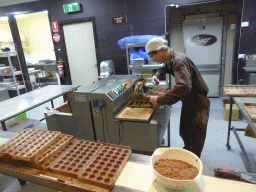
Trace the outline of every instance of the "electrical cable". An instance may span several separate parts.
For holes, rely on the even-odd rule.
[[[102,107],[100,107],[101,114],[102,118],[103,126],[103,132],[104,142],[106,142],[105,135],[105,131],[104,120],[102,111]]]
[[[121,127],[120,129],[122,122],[123,121],[120,121],[119,126],[119,138],[118,145],[120,145],[121,139]]]

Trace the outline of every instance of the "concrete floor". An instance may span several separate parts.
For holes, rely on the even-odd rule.
[[[222,98],[211,98],[211,107],[206,140],[204,148],[201,157],[203,164],[213,167],[225,168],[240,171],[247,171],[241,155],[241,150],[232,131],[231,133],[230,142],[231,150],[227,150],[226,144],[227,142],[227,135],[228,121],[223,120],[222,105]],[[44,108],[47,106],[51,108],[50,102],[37,108],[27,112],[27,118],[37,120],[28,120],[27,122],[17,119],[10,120],[7,124],[9,126],[7,131],[16,132],[20,132],[26,126],[32,123],[35,124],[35,128],[47,129],[46,122],[42,121],[40,124],[38,120],[44,117],[44,112],[48,111]],[[0,174],[0,191],[3,192],[42,192],[55,192],[55,190],[40,186],[32,183],[28,183],[23,186],[20,185],[17,179]],[[183,142],[179,135],[179,127],[181,104],[179,101],[177,104],[173,105],[171,117],[171,147],[183,147]],[[244,132],[237,132],[253,164],[256,165],[256,149],[255,147],[256,139],[244,136]],[[247,125],[246,121],[240,116],[239,121],[232,121],[232,126],[239,128],[245,128]],[[150,156],[140,160],[136,154],[131,160],[136,162],[141,161],[144,163],[149,163]],[[61,97],[54,100],[55,107],[57,107],[64,103],[62,97]]]
[[[227,150],[226,143],[227,145],[228,121],[224,121],[223,115],[222,98],[210,98],[211,104],[210,111],[210,115],[208,124],[207,133],[205,144],[203,151],[201,155],[201,159],[204,165],[208,165],[212,167],[216,167],[236,170],[245,172],[248,171],[245,166],[242,159],[241,150],[233,132],[231,132],[230,141],[231,150]],[[183,147],[184,143],[179,135],[179,122],[180,116],[181,104],[180,102],[174,105],[173,104],[171,119],[171,147]],[[256,139],[254,138],[244,136],[244,132],[239,131],[238,134],[250,159],[252,163],[256,166],[256,147],[255,149]],[[244,128],[249,124],[244,120],[243,120],[241,114],[239,117],[239,121],[232,121],[231,125],[237,128]]]

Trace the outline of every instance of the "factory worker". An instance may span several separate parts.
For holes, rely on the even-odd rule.
[[[154,84],[159,85],[159,77],[167,73],[173,75],[176,83],[174,87],[170,89],[167,93],[162,96],[151,96],[150,102],[157,105],[170,105],[174,104],[179,101],[181,101],[182,105],[180,123],[180,135],[184,142],[184,148],[194,153],[200,158],[205,141],[208,121],[209,118],[210,102],[207,96],[209,90],[207,86],[195,65],[189,58],[189,57],[182,53],[174,50],[168,47],[166,42],[167,41],[160,37],[157,37],[150,40],[145,46],[147,54],[151,57],[153,61],[160,63],[164,63],[163,67],[157,70],[152,80]]]

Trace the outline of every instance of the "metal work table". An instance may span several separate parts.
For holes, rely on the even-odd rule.
[[[233,131],[241,149],[244,160],[245,165],[248,170],[248,172],[255,173],[256,173],[256,170],[250,161],[242,143],[237,133],[237,131],[245,131],[245,129],[240,128],[236,128],[233,126],[231,127],[232,108],[232,106],[233,100],[237,105],[243,116],[247,122],[251,127],[254,132],[256,133],[256,123],[252,122],[250,118],[245,109],[244,104],[247,103],[256,103],[256,98],[252,97],[230,97],[230,108],[229,119],[228,130],[227,143],[227,147],[229,151],[231,148],[230,144],[229,146],[230,136],[230,132]]]
[[[51,85],[24,94],[4,101],[0,103],[0,121],[2,125],[3,131],[7,131],[5,123],[5,121],[17,116],[18,115],[41,105],[51,100],[52,108],[54,108],[53,101],[56,98],[63,95],[67,92],[80,86],[76,85]]]

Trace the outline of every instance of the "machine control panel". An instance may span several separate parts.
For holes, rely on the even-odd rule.
[[[110,97],[110,98],[114,99],[119,95],[123,93],[128,87],[130,84],[131,86],[131,83],[127,81],[127,82],[117,85],[119,86],[114,87],[112,91],[110,91],[107,93]]]
[[[249,66],[256,66],[256,54],[249,54],[251,55],[246,55],[246,64],[247,68]]]

